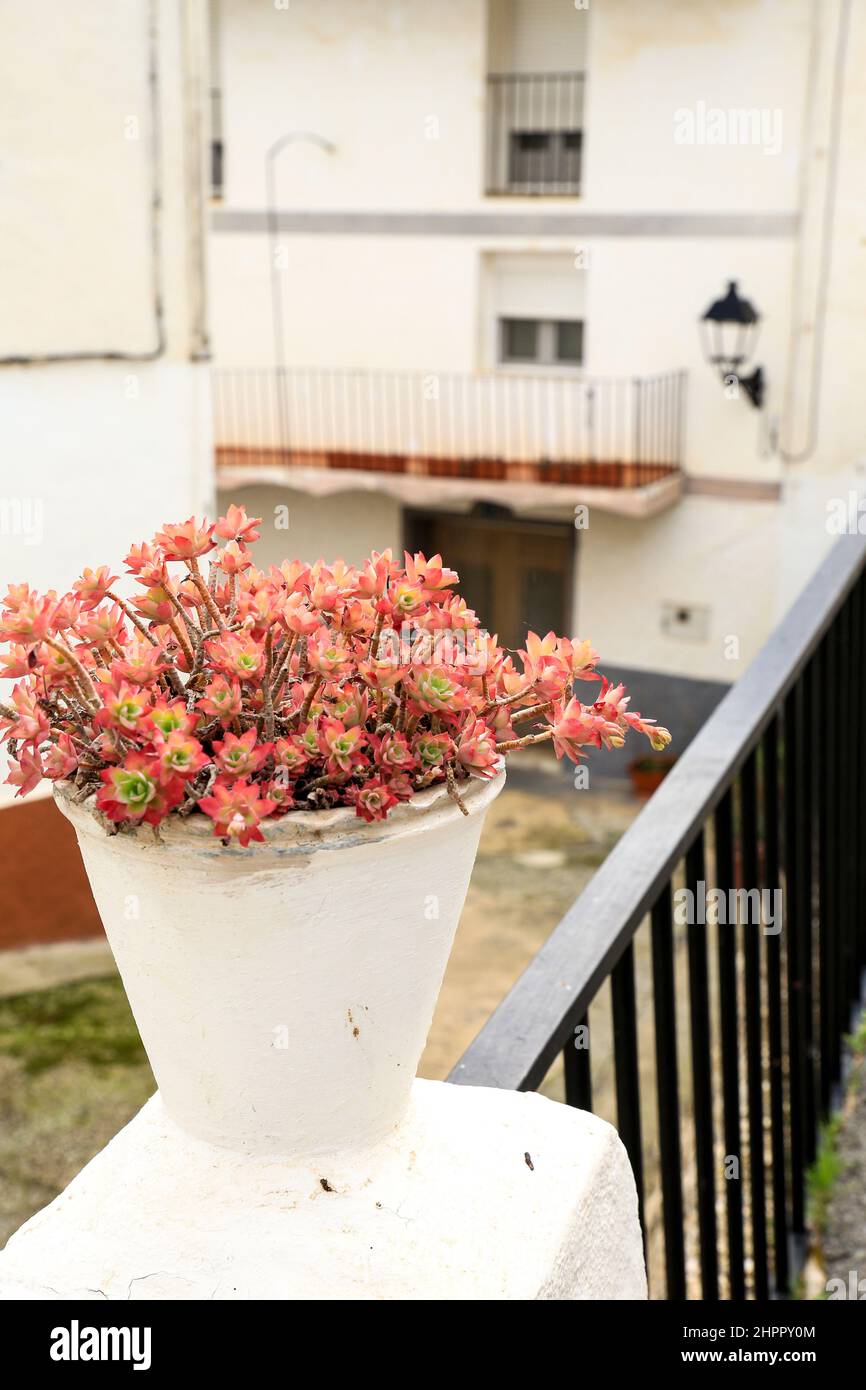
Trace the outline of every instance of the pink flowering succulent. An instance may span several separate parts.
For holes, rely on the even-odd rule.
[[[656,750],[670,742],[669,732],[630,710],[625,690],[597,673],[598,655],[588,642],[529,632],[524,649],[515,654],[499,646],[455,590],[460,578],[435,555],[374,553],[360,567],[294,560],[259,571],[250,552],[261,523],[234,505],[216,522],[168,524],[151,540],[129,548],[126,575],[139,589],[125,598],[108,566],[85,569],[67,594],[35,593],[25,584],[11,586],[0,608],[0,676],[14,682],[8,698],[0,702],[0,740],[6,740],[11,768],[7,781],[24,796],[44,778],[65,782],[80,801],[91,797],[111,830],[158,824],[170,815],[204,814],[226,846],[263,840],[261,825],[294,811],[350,806],[366,822],[383,821],[397,804],[440,783],[464,810],[460,789],[471,779],[490,779],[510,751],[550,741],[557,755],[577,762],[589,747],[620,747],[630,729],[644,734]],[[576,686],[595,684],[584,701]]]

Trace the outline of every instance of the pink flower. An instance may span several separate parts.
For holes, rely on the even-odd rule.
[[[7,737],[37,744],[47,737],[50,727],[48,716],[39,704],[36,692],[19,683],[14,686],[11,697],[11,706],[15,711],[17,718],[13,721],[0,717],[0,727],[4,728],[3,738]]]
[[[415,794],[415,787],[409,773],[400,772],[387,775],[387,786],[390,793],[398,800],[409,800]]]
[[[423,587],[417,583],[413,584],[406,579],[399,578],[391,582],[386,592],[376,605],[377,611],[398,619],[420,614],[427,606],[427,596]]]
[[[193,516],[184,523],[179,525],[167,525],[154,538],[168,560],[190,560],[201,556],[214,549],[216,543],[213,539],[214,525],[197,527]]]
[[[74,582],[73,589],[78,596],[81,602],[82,609],[86,611],[94,608],[103,601],[111,587],[117,581],[117,576],[111,574],[107,566],[102,565],[95,571],[89,568],[85,568],[80,578]]]
[[[218,670],[227,676],[243,682],[255,680],[263,670],[265,662],[264,650],[261,644],[250,636],[229,633],[216,638],[209,639],[205,644],[209,657]]]
[[[309,579],[310,600],[314,608],[320,609],[323,614],[333,614],[357,586],[357,573],[353,570],[348,570],[342,560],[337,560],[332,567],[319,560],[312,568]]]
[[[184,796],[184,783],[180,777],[160,783],[158,766],[153,758],[141,752],[132,752],[127,755],[122,766],[108,768],[99,773],[103,784],[96,796],[97,807],[113,822],[140,821],[156,825]]]
[[[196,707],[206,714],[220,718],[224,722],[229,722],[242,711],[242,696],[240,684],[236,679],[230,682],[222,675],[218,675],[206,686],[204,696],[197,701]]]
[[[163,649],[159,646],[154,646],[136,635],[125,649],[123,655],[111,663],[111,672],[116,680],[124,680],[140,687],[154,685],[162,672],[167,669],[168,664],[165,659]]]
[[[221,772],[230,777],[248,777],[259,770],[273,750],[273,744],[267,743],[256,746],[257,736],[255,728],[250,728],[240,738],[229,731],[224,740],[214,742],[215,760]]]
[[[404,555],[405,571],[410,584],[416,584],[431,594],[449,589],[460,580],[458,573],[443,566],[441,555],[437,553],[428,561],[421,551],[412,556],[406,551]]]
[[[187,779],[193,777],[209,760],[200,743],[196,739],[180,729],[175,729],[163,739],[158,740],[155,746],[155,766],[158,770],[157,776],[162,784],[178,776]]]
[[[434,712],[455,712],[467,707],[469,700],[465,689],[444,667],[435,667],[415,673],[412,683],[412,696],[425,711]]]
[[[360,663],[358,667],[358,673],[361,678],[374,689],[383,692],[391,689],[405,677],[408,667],[392,660],[390,654],[386,653],[385,657],[375,657]]]
[[[250,545],[260,539],[260,532],[256,529],[261,523],[262,518],[248,518],[244,507],[230,504],[225,515],[219,518],[214,528],[215,535],[234,543],[239,541]],[[225,550],[221,554],[220,560],[222,564]]]
[[[265,796],[261,796],[257,787],[239,778],[229,785],[218,780],[211,795],[201,798],[198,804],[201,809],[214,820],[214,835],[245,847],[249,846],[250,840],[265,841],[259,826],[260,821],[277,809],[277,802]]]
[[[304,593],[308,590],[311,571],[311,566],[298,560],[289,561],[285,560],[279,567],[271,566],[271,574],[275,581],[280,580],[289,593]]]
[[[340,720],[322,718],[319,728],[319,747],[326,760],[326,769],[331,774],[351,773],[355,768],[368,765],[369,760],[361,750],[366,742],[366,734],[359,727],[347,729]]]
[[[78,765],[78,756],[73,741],[67,733],[60,733],[57,738],[56,742],[51,743],[44,754],[44,775],[51,780],[61,780],[70,777]]]
[[[342,721],[347,728],[366,725],[370,712],[370,698],[366,688],[354,685],[341,688],[338,697],[329,699],[329,711],[333,717]]]
[[[372,779],[360,787],[352,787],[348,794],[354,802],[357,816],[362,818],[369,823],[378,820],[384,820],[392,807],[397,804],[397,799],[387,784],[380,780]]]
[[[175,611],[167,592],[162,586],[153,586],[147,590],[145,594],[132,600],[132,605],[141,616],[153,622],[167,624],[172,618]]]
[[[281,620],[287,629],[294,634],[301,636],[309,636],[318,631],[320,624],[320,616],[313,611],[304,595],[299,592],[292,592],[283,604],[280,611]]]
[[[320,628],[316,637],[310,639],[307,650],[307,660],[311,669],[330,678],[338,678],[345,675],[350,671],[352,663],[351,654],[340,641],[331,639],[328,631]]]
[[[12,679],[30,674],[29,649],[22,645],[13,645],[8,653],[0,653],[0,677]]]
[[[274,757],[277,768],[282,769],[290,776],[297,776],[307,764],[309,759],[306,751],[298,738],[294,737],[277,739],[274,746]]]
[[[252,560],[243,545],[232,539],[221,551],[219,557],[220,566],[228,574],[233,575],[238,574],[252,565]]]
[[[53,632],[58,634],[75,628],[81,617],[81,604],[77,597],[71,594],[67,594],[54,603],[51,622]]]
[[[572,643],[571,662],[572,678],[583,680],[597,680],[602,679],[594,668],[599,660],[599,654],[595,651],[589,641],[576,641]]]
[[[127,682],[121,680],[116,687],[107,683],[99,683],[98,690],[103,702],[103,706],[94,717],[94,723],[103,728],[109,726],[122,731],[133,733],[137,730],[150,708],[149,696],[147,692],[136,688]]]
[[[391,773],[407,772],[415,768],[417,763],[407,739],[403,734],[392,732],[382,737],[371,736],[376,766]]]
[[[609,748],[622,746],[624,739],[618,723],[609,719],[594,707],[583,706],[578,699],[572,698],[564,710],[557,712],[555,718],[550,721],[553,735],[553,744],[558,757],[565,757],[575,762],[579,761],[581,748],[588,744],[597,747],[605,746]]]
[[[452,754],[454,747],[452,739],[445,733],[434,734],[425,732],[415,737],[412,743],[412,750],[421,765],[427,769],[440,767]]]
[[[160,698],[152,707],[147,717],[148,724],[153,726],[157,738],[161,737],[167,739],[173,732],[192,733],[199,722],[196,714],[188,711],[184,700],[178,698],[170,702]]]
[[[294,796],[294,785],[283,769],[277,769],[274,775],[265,785],[265,794],[267,798],[275,803],[275,810],[274,814],[287,812],[295,805]]]
[[[126,630],[121,609],[114,604],[109,608],[93,609],[82,614],[77,630],[81,638],[89,645],[101,649],[113,643],[123,646],[126,640]]]
[[[500,756],[496,751],[494,734],[482,719],[471,718],[457,740],[456,749],[457,760],[472,777],[487,779],[493,776],[497,770],[501,760]]]
[[[5,780],[7,785],[14,785],[18,787],[15,798],[25,796],[34,789],[46,774],[43,768],[38,751],[23,750],[19,759],[9,759],[10,770],[9,774]]]
[[[146,569],[150,569],[155,565],[162,565],[157,550],[146,541],[138,545],[132,545],[124,561],[127,566],[128,572],[137,575]]]
[[[520,652],[523,661],[525,679],[540,700],[546,700],[562,698],[567,680],[571,677],[571,645],[550,632],[542,639],[533,632],[528,632],[526,649]]]
[[[52,594],[41,598],[34,593],[30,598],[0,614],[0,640],[17,640],[31,645],[42,641],[53,634],[56,599]]]
[[[394,564],[391,549],[381,553],[374,551],[369,559],[359,570],[355,592],[357,596],[367,599],[378,599],[383,595],[389,581],[396,568]]]

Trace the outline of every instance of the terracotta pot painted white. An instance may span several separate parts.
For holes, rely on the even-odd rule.
[[[76,831],[92,890],[166,1108],[176,1123],[193,1136],[242,1152],[300,1157],[367,1146],[385,1136],[404,1116],[462,908],[486,810],[503,785],[504,772],[489,782],[473,781],[463,793],[468,818],[440,787],[396,808],[385,822],[366,825],[350,810],[293,814],[264,827],[267,843],[224,849],[204,815],[168,819],[157,841],[148,827],[110,837],[87,806],[74,805],[60,787],[56,800]]]

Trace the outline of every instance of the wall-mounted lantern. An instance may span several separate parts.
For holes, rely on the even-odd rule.
[[[755,408],[760,408],[763,402],[764,382],[763,369],[757,365],[749,376],[743,376],[741,369],[753,356],[758,336],[760,316],[752,304],[739,295],[736,281],[730,281],[725,295],[712,303],[699,321],[704,355],[709,363],[718,367],[725,384],[735,384],[742,389]]]

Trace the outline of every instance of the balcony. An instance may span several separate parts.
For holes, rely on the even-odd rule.
[[[488,76],[486,192],[491,195],[550,196],[579,194],[581,186],[584,90],[585,75],[581,72],[558,73],[499,73]]]
[[[216,457],[222,485],[251,481],[285,480],[285,470],[293,470],[299,486],[315,471],[319,482],[307,490],[325,492],[350,485],[345,473],[358,475],[352,486],[364,486],[362,475],[374,475],[377,487],[411,500],[428,496],[434,479],[447,495],[484,496],[505,502],[543,493],[548,502],[567,505],[588,491],[599,501],[616,493],[622,504],[613,509],[637,513],[660,510],[680,494],[686,377],[684,371],[637,379],[576,379],[550,375],[471,375],[386,371],[295,369],[219,369],[213,373]],[[342,475],[324,483],[325,469]]]

